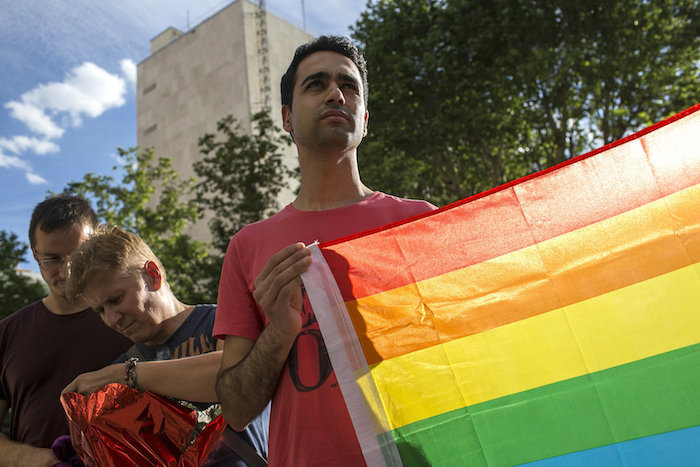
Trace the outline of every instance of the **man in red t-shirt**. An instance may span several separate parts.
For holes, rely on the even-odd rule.
[[[301,171],[301,183],[298,195],[292,203],[270,218],[246,227],[233,237],[227,251],[221,276],[214,336],[225,340],[221,371],[217,381],[217,391],[227,423],[240,431],[272,399],[268,456],[270,465],[308,466],[313,465],[363,465],[364,459],[326,351],[326,347],[309,303],[302,294],[300,274],[310,265],[310,250],[303,246],[316,240],[327,241],[410,217],[436,208],[427,202],[402,199],[371,190],[360,181],[357,160],[357,148],[366,134],[368,122],[366,64],[357,47],[345,38],[324,36],[298,48],[281,84],[283,125],[296,143]]]

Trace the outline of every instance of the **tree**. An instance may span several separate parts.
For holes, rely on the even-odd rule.
[[[550,166],[583,152],[610,143],[695,104],[700,86],[700,3],[696,0],[663,0],[654,2],[635,0],[613,2],[587,1],[574,3],[548,0],[536,2],[539,8],[519,8],[517,17],[532,25],[540,25],[528,50],[532,59],[522,66],[524,94],[537,119],[532,119],[532,145],[538,149],[538,168]]]
[[[564,2],[559,0],[373,0],[352,29],[354,39],[364,47],[371,84],[369,134],[360,149],[360,166],[366,183],[398,195],[425,198],[442,205],[557,163],[620,138],[696,103],[700,82],[699,1],[695,0],[662,0],[656,3],[642,0]]]
[[[168,282],[176,296],[186,303],[214,303],[218,289],[209,287],[209,281],[201,268],[207,253],[207,245],[191,239],[184,231],[185,227],[198,219],[196,201],[194,197],[194,179],[181,180],[173,168],[169,158],[157,158],[153,148],[138,153],[134,147],[128,150],[118,148],[119,156],[124,163],[124,167],[114,166],[113,171],[123,171],[121,182],[115,182],[115,177],[89,173],[79,182],[70,182],[63,192],[82,195],[95,201],[98,217],[105,222],[112,223],[137,234],[149,245],[165,266]]]
[[[47,295],[47,288],[42,282],[17,272],[17,265],[24,260],[29,246],[18,240],[17,234],[1,230],[0,235],[0,320],[26,305],[34,302]]]
[[[425,198],[439,205],[465,197],[517,176],[527,170],[527,161],[520,152],[509,149],[526,145],[525,109],[518,85],[507,65],[511,55],[518,55],[517,49],[511,49],[510,31],[504,30],[498,17],[498,6],[490,1],[469,1],[470,14],[462,14],[458,7],[451,8],[449,2],[399,0],[394,2],[382,1],[372,4],[353,30],[353,37],[364,45],[371,85],[369,108],[370,112],[369,134],[360,150],[360,166],[366,183],[398,195]]]
[[[263,219],[275,213],[279,208],[277,197],[282,190],[289,187],[288,179],[297,173],[285,165],[280,149],[291,144],[291,139],[273,124],[268,112],[262,111],[252,117],[253,135],[244,134],[235,118],[230,115],[220,120],[217,125],[218,134],[205,134],[199,141],[200,150],[204,157],[194,164],[194,170],[201,180],[196,184],[197,200],[203,212],[210,212],[209,226],[213,237],[213,244],[218,253],[211,254],[210,271],[215,272],[217,285],[225,251],[232,236],[247,224]]]

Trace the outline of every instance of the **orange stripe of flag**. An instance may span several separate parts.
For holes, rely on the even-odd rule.
[[[604,294],[681,268],[700,261],[700,184],[615,217],[514,252],[430,279],[346,303],[351,318],[369,364],[491,329]],[[684,228],[679,221],[688,222]]]

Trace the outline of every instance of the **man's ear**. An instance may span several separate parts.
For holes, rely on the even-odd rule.
[[[367,136],[368,130],[369,111],[367,109],[365,112],[364,120],[363,137],[366,136]]]
[[[149,260],[145,262],[144,269],[146,273],[146,277],[150,279],[150,283],[154,291],[159,290],[162,285],[162,277],[161,272],[158,266],[154,262]]]
[[[282,106],[282,111],[283,129],[287,132],[291,134],[293,134],[293,129],[291,119],[291,111],[287,105],[283,105],[285,106]]]

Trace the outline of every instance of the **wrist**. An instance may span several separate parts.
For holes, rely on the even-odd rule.
[[[136,368],[136,362],[138,362],[138,358],[134,357],[130,357],[125,363],[124,372],[124,380],[126,385],[134,389],[139,390],[137,381]]]
[[[271,321],[266,328],[264,332],[268,335],[269,342],[275,346],[288,350],[293,344],[301,330],[292,324],[285,323],[283,324],[279,322]]]

